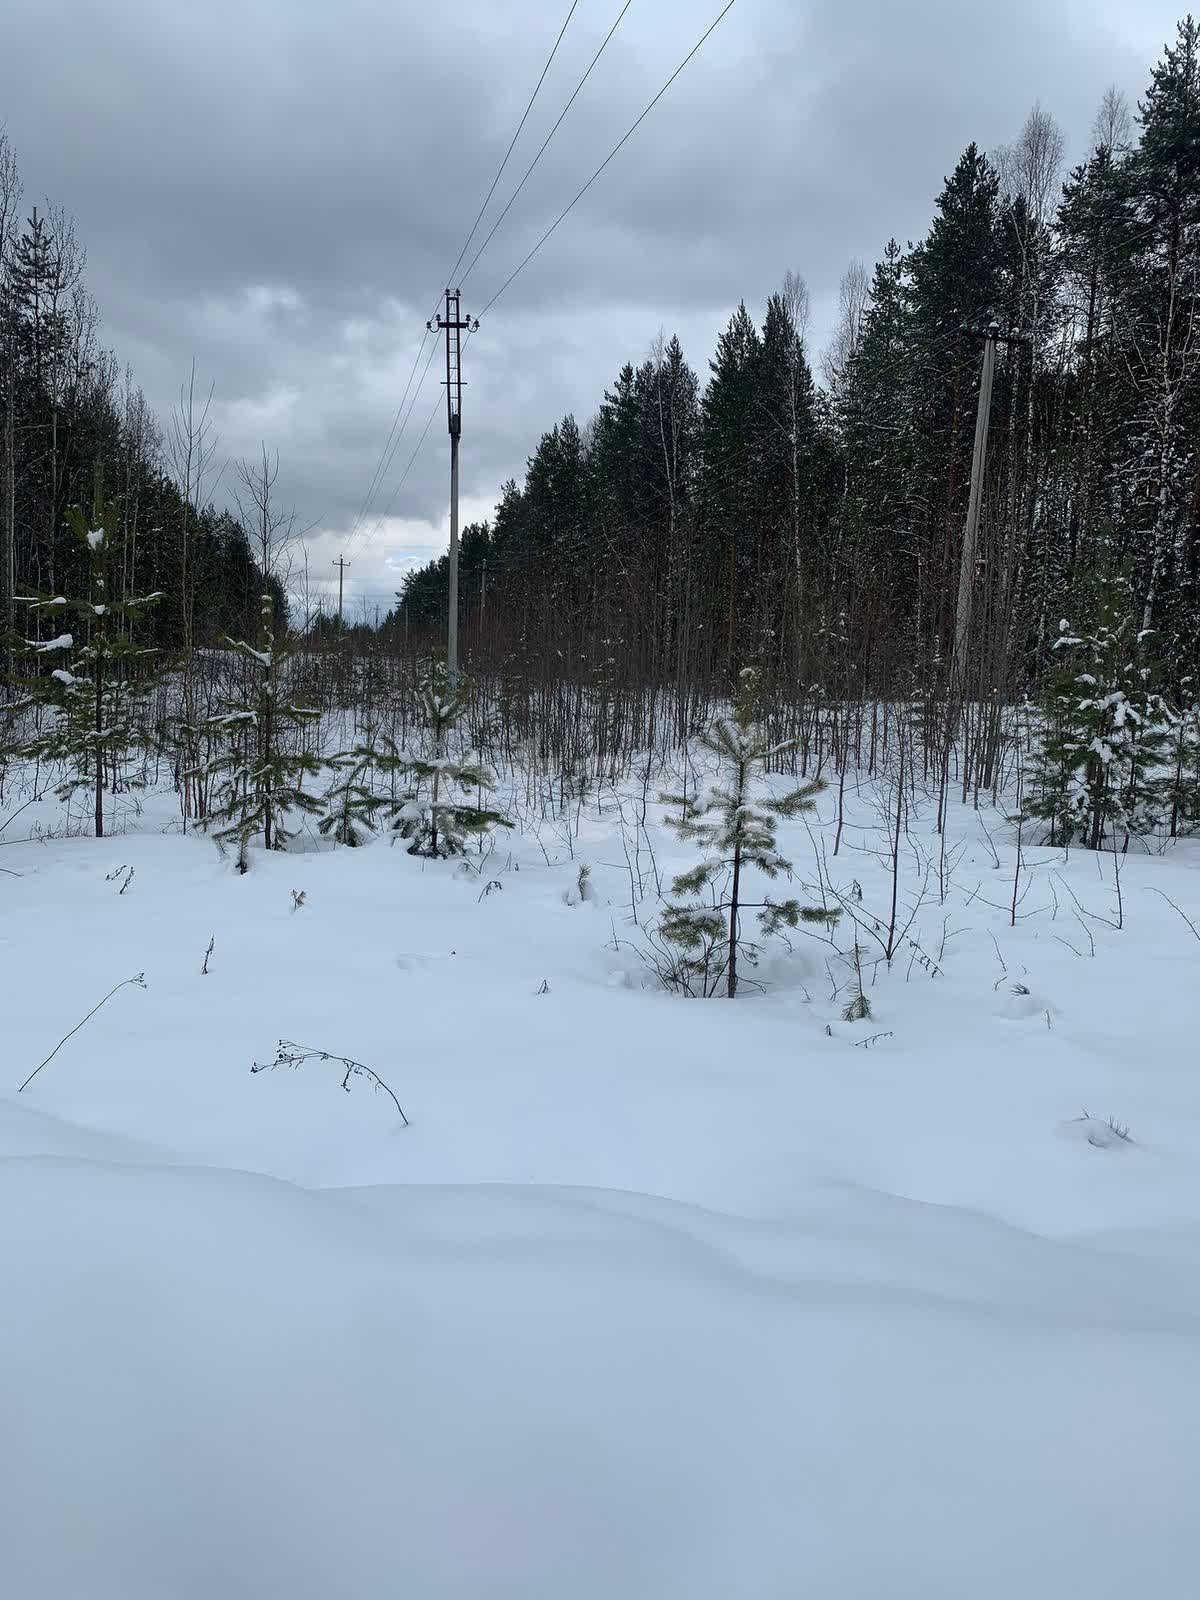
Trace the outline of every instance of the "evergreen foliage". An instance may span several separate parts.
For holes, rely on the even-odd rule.
[[[687,366],[677,340],[656,343],[650,361],[622,364],[587,427],[566,419],[541,437],[522,481],[506,484],[493,523],[474,525],[464,542],[462,638],[481,660],[527,682],[557,665],[601,695],[614,689],[613,658],[641,677],[727,694],[740,655],[760,659],[766,686],[821,683],[888,695],[906,674],[936,694],[948,671],[979,385],[982,328],[994,318],[1015,339],[997,351],[968,694],[975,703],[1019,704],[1053,666],[1057,618],[1084,615],[1091,578],[1111,557],[1128,564],[1136,629],[1156,631],[1162,688],[1176,701],[1183,678],[1200,673],[1200,499],[1194,442],[1200,431],[1200,34],[1187,19],[1155,69],[1135,121],[1126,122],[1118,95],[1107,96],[1090,151],[1060,183],[1061,138],[1047,114],[1035,109],[1014,144],[986,153],[973,143],[950,168],[924,239],[886,245],[826,393],[814,388],[800,292],[793,278],[768,299],[761,322],[741,303],[720,336],[704,386]],[[445,561],[412,574],[388,629],[445,625]],[[836,618],[840,650],[829,657]]]
[[[55,206],[23,212],[16,154],[0,127],[0,606],[0,626],[15,629],[17,611],[6,584],[10,552],[15,594],[83,594],[91,580],[89,564],[67,517],[71,506],[90,503],[95,467],[101,467],[114,514],[108,536],[121,550],[109,573],[109,602],[116,605],[159,590],[164,599],[140,620],[139,635],[148,647],[173,650],[183,644],[185,607],[191,612],[193,640],[203,645],[253,629],[264,581],[256,572],[244,529],[233,514],[205,503],[200,481],[183,482],[159,425],[132,376],[102,343],[98,307],[86,290],[83,247],[70,218]],[[278,586],[270,585],[278,606],[283,598]]]
[[[326,814],[319,823],[319,833],[335,842],[352,848],[363,846],[377,830],[379,813],[389,805],[389,797],[372,790],[369,780],[372,768],[379,765],[374,749],[369,746],[366,750],[335,757],[331,763],[335,776],[324,798]]]
[[[1168,774],[1163,781],[1163,803],[1169,807],[1170,833],[1172,837],[1200,825],[1200,698],[1194,680],[1189,677],[1183,681],[1181,703],[1173,709],[1170,719]]]
[[[661,799],[678,813],[666,819],[683,840],[697,844],[703,853],[697,865],[676,877],[659,925],[660,936],[680,951],[680,972],[685,988],[696,982],[705,996],[717,993],[722,984],[731,999],[738,993],[740,957],[754,964],[759,947],[744,937],[742,919],[745,912],[754,911],[764,939],[803,922],[832,924],[839,911],[803,905],[797,900],[747,899],[746,874],[752,868],[773,879],[792,870],[776,848],[776,822],[811,811],[824,786],[819,780],[799,786],[781,797],[752,802],[753,781],[771,763],[794,750],[796,741],[769,742],[755,721],[755,702],[759,687],[759,672],[748,667],[740,674],[738,698],[731,716],[717,718],[699,742],[718,761],[719,779],[712,787],[691,795],[663,795]]]
[[[17,752],[44,761],[63,763],[70,774],[58,790],[63,797],[85,787],[94,793],[94,825],[97,838],[104,834],[104,791],[130,787],[135,781],[128,764],[152,745],[144,716],[137,715],[138,704],[156,684],[151,665],[154,652],[133,640],[133,629],[161,595],[115,598],[123,548],[116,504],[104,497],[102,474],[97,468],[90,514],[86,517],[79,507],[70,508],[66,519],[87,579],[86,596],[71,599],[56,593],[17,597],[34,617],[60,631],[51,637],[20,641],[24,654],[45,669],[24,681],[31,702],[49,714]]]
[[[238,870],[248,871],[250,843],[260,834],[266,850],[284,850],[296,831],[290,824],[291,813],[317,817],[324,809],[322,799],[305,788],[305,779],[319,777],[324,763],[302,745],[304,728],[320,715],[316,711],[288,703],[286,666],[297,643],[285,630],[277,636],[272,595],[261,596],[260,626],[255,647],[243,641],[228,641],[246,662],[247,674],[241,699],[227,704],[204,724],[204,732],[217,748],[205,771],[213,786],[214,803],[209,820],[216,825],[213,833],[219,844],[236,843]]]
[[[1128,577],[1119,571],[1096,581],[1092,623],[1078,634],[1064,618],[1053,646],[1058,668],[1048,687],[1039,744],[1032,766],[1029,813],[1048,824],[1050,843],[1066,846],[1077,840],[1092,850],[1100,849],[1118,828],[1128,836],[1144,833],[1158,822],[1164,793],[1160,769],[1166,745],[1167,713],[1161,697],[1152,689],[1152,666],[1148,658],[1149,637],[1135,630]]]
[[[418,709],[429,732],[432,749],[428,755],[395,752],[384,762],[404,772],[408,785],[399,800],[392,805],[393,829],[408,842],[409,854],[444,857],[463,854],[472,839],[477,839],[498,826],[512,827],[499,811],[485,803],[484,795],[493,788],[493,776],[479,760],[449,755],[450,737],[468,704],[468,685],[461,679],[452,687],[445,661],[434,659],[428,666],[417,688]]]

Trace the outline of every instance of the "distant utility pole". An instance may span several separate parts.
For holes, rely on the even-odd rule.
[[[339,626],[343,620],[343,597],[344,569],[352,564],[339,557],[330,563],[339,568],[339,590],[338,613]]]
[[[975,570],[978,556],[978,539],[982,505],[997,345],[1028,342],[1018,335],[1001,335],[998,322],[994,318],[983,331],[984,347],[972,462],[968,510],[961,554],[952,659],[951,694],[959,704],[964,697],[972,626]]]
[[[448,428],[451,447],[449,575],[447,664],[451,688],[456,685],[458,674],[458,601],[459,553],[458,510],[459,492],[459,446],[462,410],[461,332],[478,330],[479,322],[461,316],[460,291],[445,290],[445,315],[427,323],[427,329],[446,333],[446,379]]]

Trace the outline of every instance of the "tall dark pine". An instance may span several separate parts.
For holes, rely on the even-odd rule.
[[[938,199],[936,217],[926,238],[910,257],[910,299],[913,321],[914,463],[918,498],[914,508],[917,531],[918,597],[923,628],[930,645],[943,656],[948,643],[967,500],[981,348],[978,330],[990,319],[1001,301],[1000,252],[997,225],[998,177],[986,156],[972,143],[964,153]]]

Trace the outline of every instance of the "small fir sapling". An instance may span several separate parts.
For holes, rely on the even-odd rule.
[[[57,790],[62,799],[82,788],[92,792],[95,836],[102,837],[105,830],[104,791],[132,787],[137,781],[127,769],[131,761],[151,747],[152,740],[132,713],[157,684],[151,669],[154,652],[135,643],[131,634],[147,608],[162,597],[159,593],[123,600],[115,598],[124,542],[116,535],[120,520],[115,503],[104,498],[101,472],[97,468],[90,514],[75,507],[65,517],[78,543],[87,579],[87,596],[77,599],[45,594],[15,597],[36,615],[54,618],[58,633],[51,639],[19,641],[19,645],[30,658],[51,669],[24,682],[28,699],[52,713],[39,730],[18,748],[18,755],[64,764],[70,774]],[[70,618],[70,631],[62,626]]]
[[[305,727],[320,716],[318,711],[292,705],[283,699],[284,668],[295,647],[286,632],[276,638],[272,597],[262,595],[260,627],[256,647],[241,641],[229,641],[248,664],[249,680],[241,703],[232,703],[204,724],[204,732],[214,740],[219,752],[205,770],[214,783],[214,805],[209,819],[218,824],[214,835],[220,845],[236,841],[238,870],[248,871],[251,840],[261,835],[264,849],[284,850],[295,831],[286,825],[291,812],[320,815],[324,802],[305,788],[305,779],[318,776],[324,764],[314,753],[295,748]]]
[[[798,740],[770,744],[754,718],[759,679],[754,668],[742,671],[733,716],[717,718],[699,742],[719,763],[719,779],[710,789],[691,795],[664,794],[660,800],[677,811],[666,820],[683,840],[696,843],[703,853],[700,863],[675,878],[657,930],[663,939],[680,950],[680,963],[689,978],[698,979],[705,995],[716,993],[723,983],[727,997],[737,997],[740,955],[754,964],[759,947],[743,937],[743,913],[755,911],[761,935],[766,938],[803,922],[831,924],[841,913],[826,906],[803,906],[796,898],[751,900],[746,897],[746,872],[752,868],[773,879],[791,872],[791,865],[776,849],[777,820],[796,817],[812,810],[824,784],[818,780],[800,786],[780,797],[751,802],[754,778],[772,761],[795,750]]]

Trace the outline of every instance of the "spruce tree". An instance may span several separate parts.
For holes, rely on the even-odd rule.
[[[1129,578],[1124,570],[1097,578],[1093,592],[1093,622],[1078,633],[1063,618],[1054,645],[1057,667],[1042,702],[1043,722],[1029,777],[1029,814],[1049,824],[1049,843],[1066,846],[1076,840],[1093,850],[1102,848],[1113,829],[1124,829],[1125,838],[1146,832],[1159,822],[1163,786],[1159,770],[1166,742],[1167,718],[1163,702],[1152,686],[1153,669],[1148,657],[1149,636],[1136,632]]]
[[[156,685],[150,666],[154,653],[131,639],[132,627],[161,596],[157,593],[124,600],[114,598],[123,550],[116,504],[104,498],[102,476],[97,469],[90,516],[77,507],[68,511],[66,521],[77,543],[87,577],[87,597],[74,599],[48,594],[16,597],[34,613],[60,622],[75,618],[74,628],[49,639],[21,641],[26,653],[41,663],[56,662],[48,672],[25,681],[30,700],[51,712],[44,726],[22,745],[19,754],[67,765],[70,775],[57,791],[64,798],[83,787],[93,791],[95,836],[104,836],[104,798],[106,779],[113,791],[132,785],[127,763],[151,746],[154,740],[134,714],[138,704]]]
[[[317,815],[323,810],[322,800],[305,788],[305,779],[319,776],[324,763],[314,754],[298,747],[305,727],[319,716],[319,712],[286,701],[286,665],[296,647],[285,629],[277,638],[272,595],[261,596],[260,627],[255,647],[243,641],[227,641],[246,661],[250,675],[241,700],[229,703],[203,726],[204,733],[216,743],[219,753],[207,764],[206,775],[214,783],[214,805],[209,819],[217,824],[214,835],[219,843],[237,842],[237,870],[248,871],[250,842],[260,834],[266,850],[284,850],[296,830],[288,826],[290,812]]]
[[[699,844],[704,856],[696,866],[676,877],[658,928],[664,940],[680,949],[680,970],[686,982],[699,981],[703,995],[716,994],[723,983],[728,998],[737,997],[740,956],[755,963],[759,946],[743,937],[742,918],[746,911],[756,912],[761,936],[768,937],[802,922],[831,924],[840,913],[825,907],[804,906],[797,900],[748,899],[745,874],[753,867],[771,879],[791,872],[791,864],[777,851],[775,833],[778,820],[810,812],[825,784],[818,780],[797,787],[781,797],[752,803],[753,780],[770,762],[796,749],[796,739],[771,744],[754,719],[760,674],[751,667],[741,673],[733,715],[717,718],[699,742],[718,762],[719,776],[713,786],[691,795],[662,795],[662,802],[678,810],[666,819],[683,840]]]

